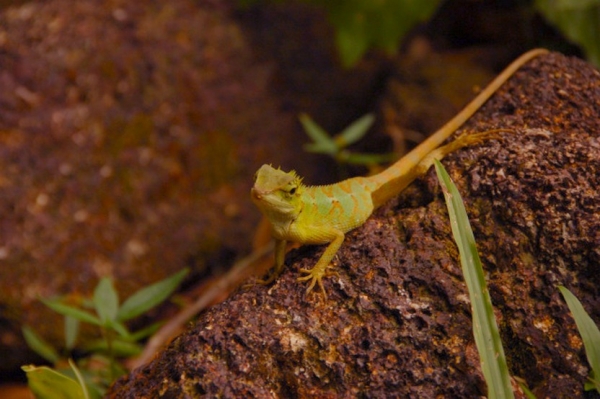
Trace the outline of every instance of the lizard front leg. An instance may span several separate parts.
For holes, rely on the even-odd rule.
[[[267,279],[263,280],[257,280],[256,282],[260,284],[267,285],[274,281],[281,273],[283,270],[285,257],[285,253],[287,241],[283,240],[275,239],[275,266],[270,275]]]
[[[344,240],[345,235],[341,230],[333,229],[327,232],[335,237],[333,239],[329,244],[315,266],[311,269],[301,269],[300,272],[308,274],[306,276],[300,277],[296,280],[301,281],[311,281],[306,292],[308,293],[313,289],[316,284],[318,284],[326,299],[327,295],[322,282],[322,278],[326,275],[327,268],[338,251]]]

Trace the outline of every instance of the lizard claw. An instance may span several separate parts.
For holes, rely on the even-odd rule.
[[[306,291],[307,294],[311,292],[315,285],[319,286],[322,292],[325,299],[327,299],[327,294],[323,284],[322,280],[324,276],[339,275],[337,272],[330,272],[323,268],[315,266],[314,268],[310,269],[300,269],[300,273],[306,273],[307,275],[297,278],[297,281],[311,281]]]
[[[266,279],[256,279],[251,283],[245,284],[244,287],[251,287],[256,284],[263,285],[268,285],[272,283],[281,273],[281,272],[275,269],[271,271],[271,272]]]
[[[267,279],[257,279],[254,281],[258,284],[263,285],[268,285],[274,281],[278,276],[278,274],[274,272],[272,272]]]

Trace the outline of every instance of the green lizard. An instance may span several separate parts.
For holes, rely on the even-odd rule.
[[[294,171],[286,172],[264,164],[256,173],[254,185],[251,191],[251,198],[270,223],[275,241],[275,267],[268,279],[258,282],[265,284],[272,282],[283,270],[286,245],[287,241],[303,244],[329,244],[313,269],[301,269],[304,274],[298,281],[310,281],[307,294],[317,283],[326,296],[322,281],[327,268],[343,242],[346,233],[363,224],[375,209],[405,189],[417,177],[428,170],[434,159],[440,159],[459,148],[497,136],[498,130],[469,135],[462,135],[447,145],[439,147],[444,141],[473,115],[498,89],[511,76],[523,65],[535,57],[548,51],[543,49],[535,49],[524,54],[515,60],[461,111],[441,128],[406,155],[381,173],[368,177],[354,177],[334,184],[322,186],[306,186]]]

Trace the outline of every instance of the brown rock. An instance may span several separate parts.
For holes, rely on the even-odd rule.
[[[292,165],[307,159],[296,143],[307,140],[295,119],[302,101],[289,105],[294,93],[281,97],[271,83],[282,74],[274,58],[256,57],[249,37],[226,0],[202,2],[179,0],[158,3],[141,1],[50,1],[30,2],[0,12],[0,207],[3,214],[0,226],[0,350],[4,357],[0,370],[16,368],[25,361],[20,326],[27,323],[57,346],[64,342],[60,317],[40,304],[37,298],[65,294],[76,304],[89,295],[101,276],[111,276],[123,296],[190,265],[193,279],[233,263],[235,257],[250,252],[250,237],[260,214],[247,199],[254,172],[264,162]],[[325,22],[295,9],[295,18],[303,23]],[[334,75],[336,67],[330,60],[318,73]],[[301,88],[317,98],[308,78]],[[311,58],[318,65],[317,58],[331,56],[322,52]],[[363,88],[369,86],[370,78],[360,79]],[[314,168],[310,165],[302,171],[309,176]],[[332,84],[325,91],[336,93]]]
[[[288,255],[286,271],[272,286],[240,290],[227,301],[202,314],[193,327],[170,344],[152,362],[118,381],[109,394],[111,398],[220,396],[225,397],[478,397],[486,393],[471,330],[470,307],[443,199],[434,174],[430,172],[396,199],[381,209],[361,227],[348,234],[335,262],[338,275],[324,281],[329,296],[327,301],[314,292],[307,296],[304,284],[296,282],[299,268],[313,267],[323,247],[304,247]],[[562,284],[572,290],[595,320],[600,320],[598,299],[600,248],[600,72],[582,61],[552,54],[536,59],[521,70],[466,124],[464,131],[482,131],[498,127],[516,129],[516,133],[450,155],[443,162],[462,193],[481,254],[512,375],[524,378],[538,397],[583,397],[583,385],[589,370],[576,328],[556,286]]]

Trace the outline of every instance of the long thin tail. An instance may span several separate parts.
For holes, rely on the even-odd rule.
[[[422,159],[439,146],[460,127],[522,66],[535,57],[549,52],[545,49],[533,49],[520,56],[508,66],[482,91],[462,110],[442,127],[394,164],[382,172],[369,178],[373,181],[379,183],[380,187],[373,192],[373,200],[376,208],[391,198],[399,193],[417,177],[419,172],[416,167]]]

